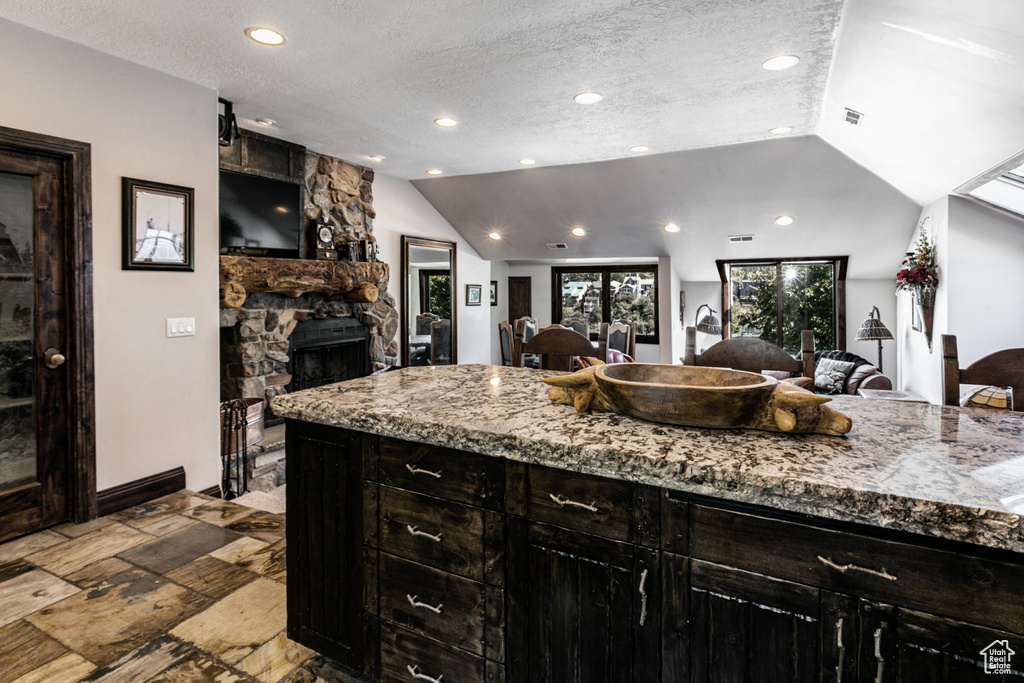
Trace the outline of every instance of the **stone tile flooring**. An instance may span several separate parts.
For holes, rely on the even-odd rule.
[[[286,638],[284,517],[184,491],[81,525],[65,525],[0,544],[0,683],[146,682],[161,683],[257,681],[261,683],[358,683],[330,661]]]

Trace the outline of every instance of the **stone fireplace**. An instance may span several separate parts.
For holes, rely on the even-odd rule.
[[[365,375],[397,363],[399,315],[394,297],[388,292],[389,266],[374,259],[368,262],[221,256],[220,288],[221,401],[237,398],[260,398],[266,400],[268,425],[278,422],[268,407],[274,397],[292,391]],[[355,242],[373,243],[372,171],[327,156],[304,153],[305,216],[309,227],[331,227],[335,251],[346,254],[345,245]],[[249,490],[267,490],[284,483],[283,439],[278,438],[248,447]]]

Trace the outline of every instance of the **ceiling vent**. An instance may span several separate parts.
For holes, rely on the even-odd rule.
[[[862,120],[864,115],[861,113],[848,108],[845,108],[845,122],[852,125],[857,126],[861,125]]]
[[[749,242],[754,242],[754,235],[730,235],[728,238],[730,242],[734,243]]]
[[[546,247],[550,250],[567,250],[568,248],[567,243],[547,243]]]

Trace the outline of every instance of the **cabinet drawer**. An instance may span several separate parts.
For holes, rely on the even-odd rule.
[[[479,581],[484,578],[484,510],[482,509],[381,485],[379,510],[380,518],[380,550]]]
[[[528,498],[527,515],[530,519],[621,541],[631,541],[631,531],[633,483],[538,466],[530,466],[528,474]]]
[[[839,531],[796,522],[782,521],[751,514],[693,505],[690,511],[691,524],[690,543],[693,557],[840,592],[862,596],[1024,634],[1024,611],[1019,608],[1020,588],[1024,583],[1024,566],[987,558],[878,538],[847,531]]]
[[[381,483],[438,497],[500,510],[503,503],[501,493],[504,485],[503,460],[447,448],[386,438],[380,440],[380,458],[379,462]]]
[[[469,682],[504,683],[505,678],[503,666],[428,638],[413,633],[399,626],[382,621],[381,634],[381,664],[380,683],[426,683],[430,681],[442,681],[446,683]]]
[[[381,559],[381,576],[380,591],[381,613],[383,618],[419,633],[485,657],[488,649],[495,650],[496,644],[486,648],[485,629],[487,590],[483,584],[408,561],[384,555]],[[500,601],[502,594],[499,589],[490,589],[492,598]]]

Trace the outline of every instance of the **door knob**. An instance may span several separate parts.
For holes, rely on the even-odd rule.
[[[65,363],[66,359],[63,354],[59,353],[57,349],[51,347],[44,352],[44,361],[47,367],[52,369],[60,366]]]

